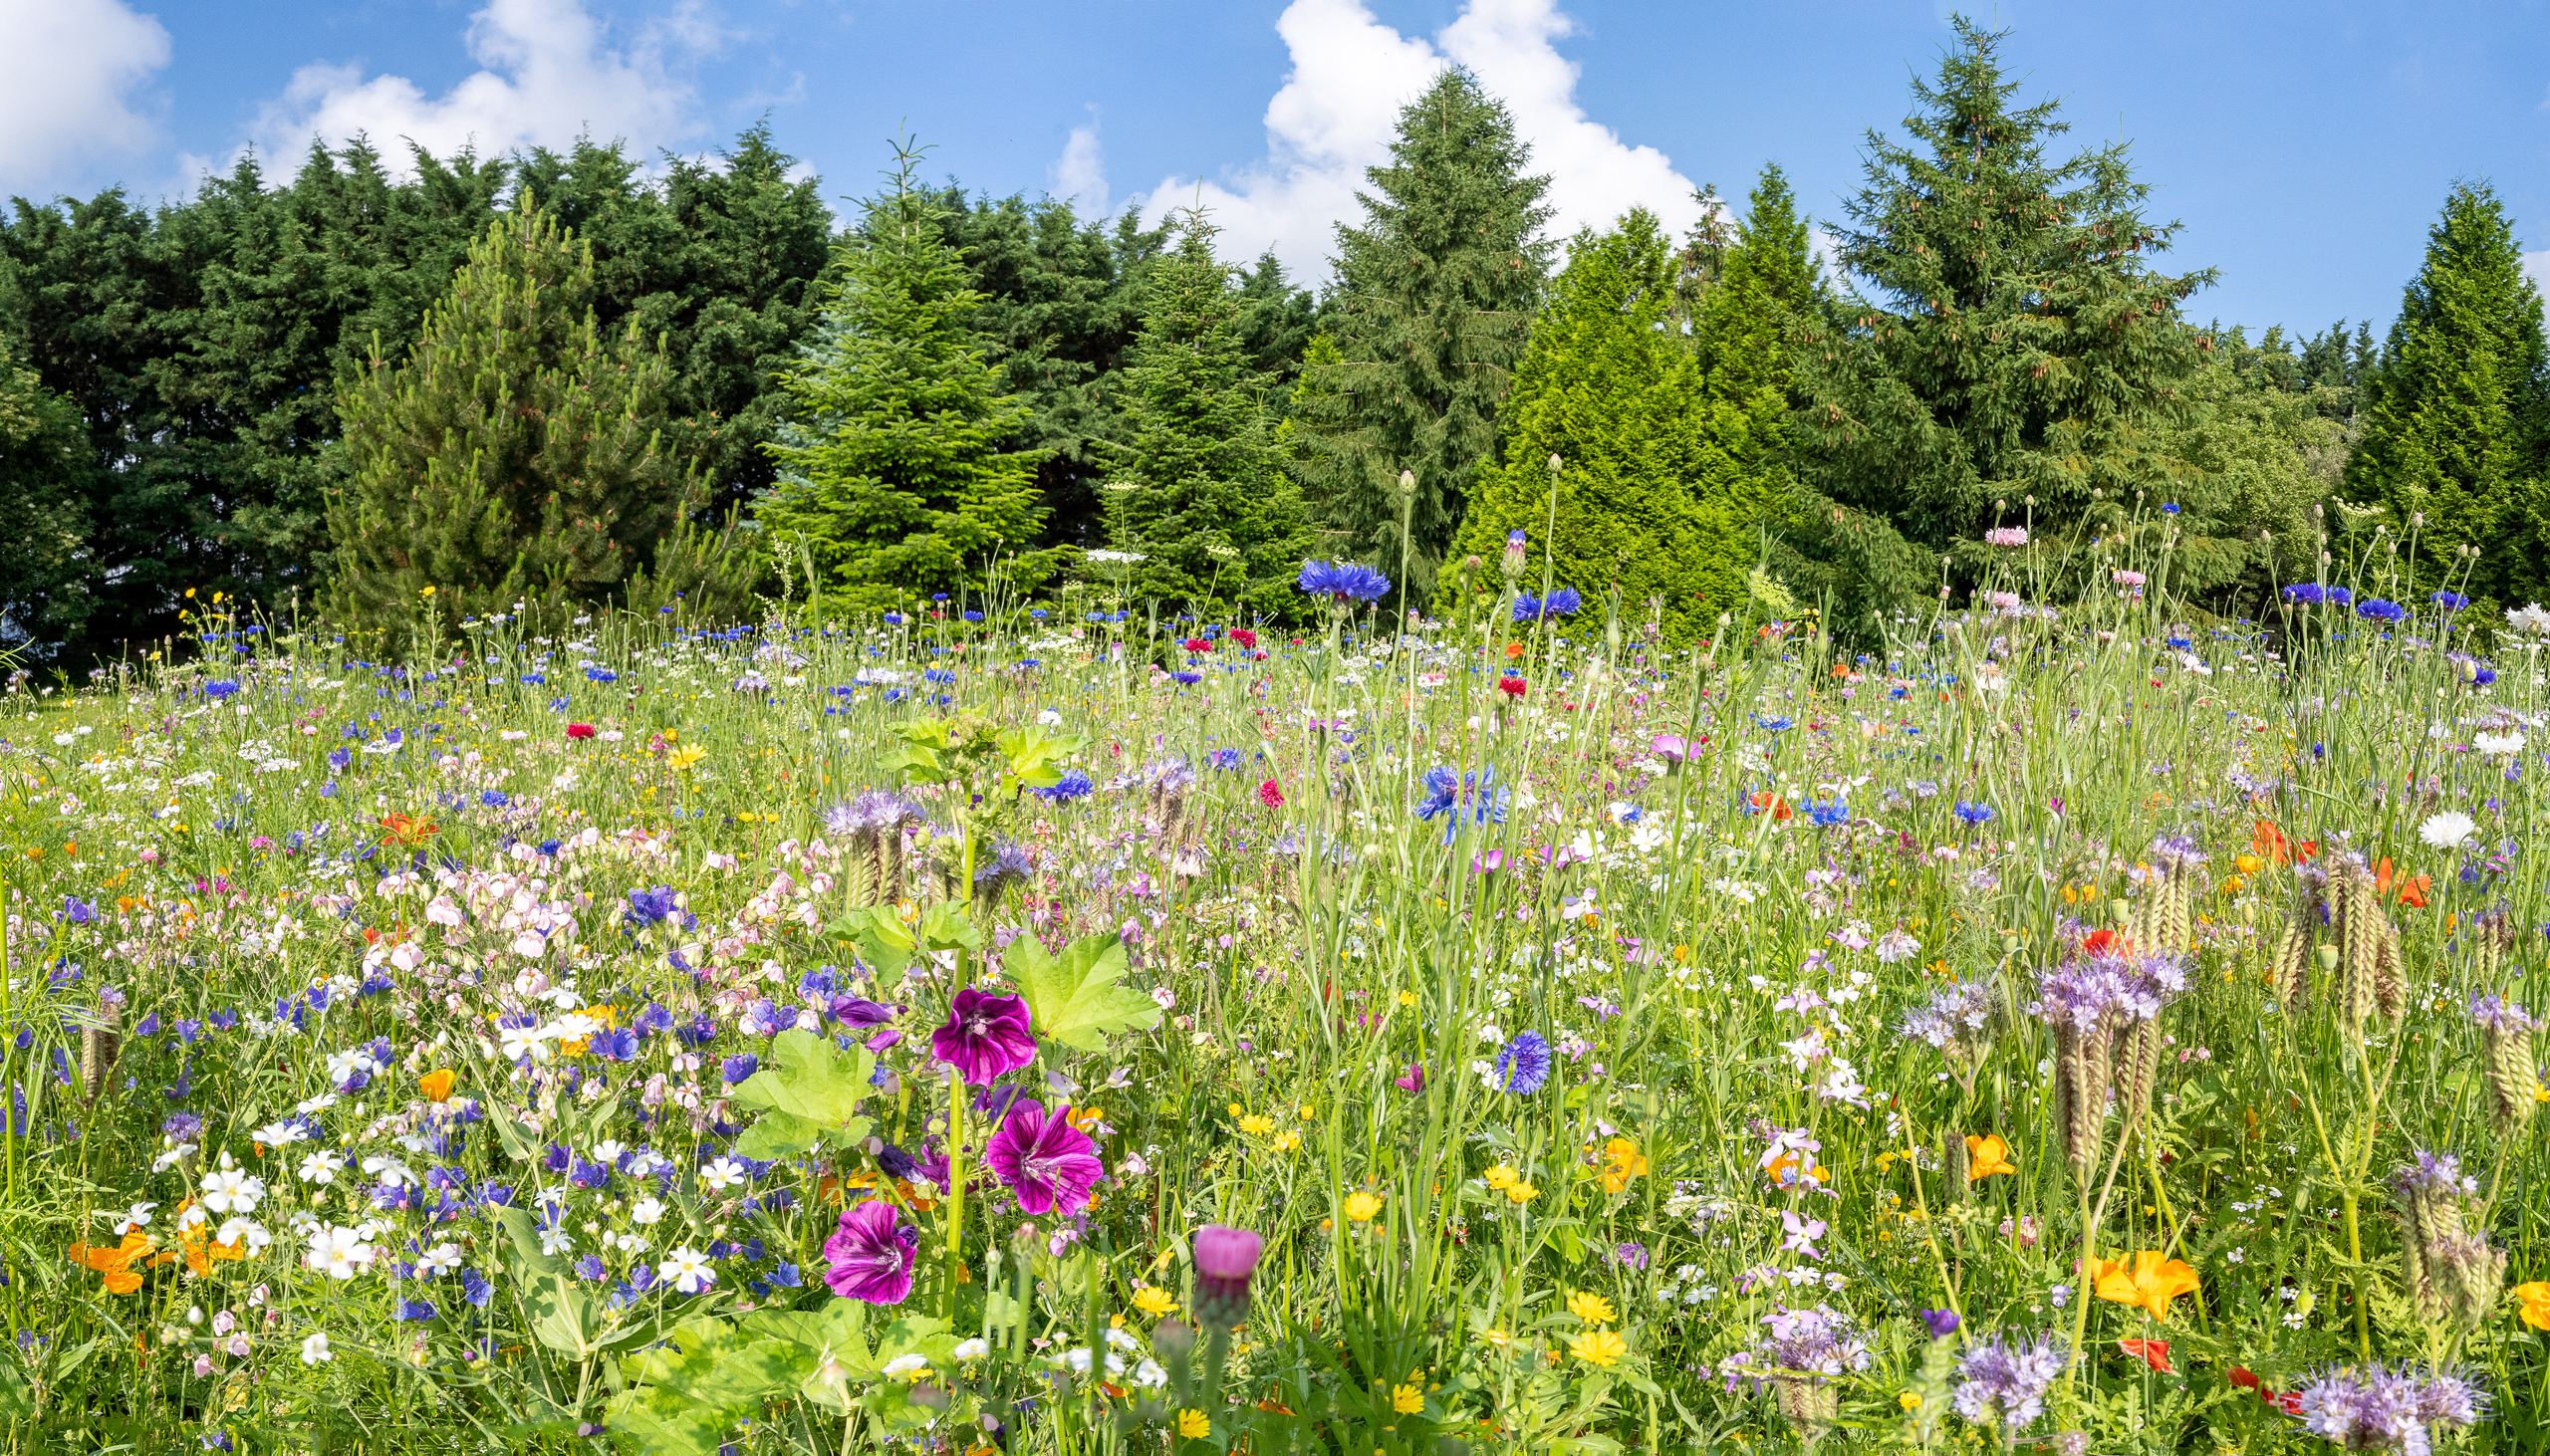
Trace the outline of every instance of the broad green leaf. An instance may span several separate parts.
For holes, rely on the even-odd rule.
[[[531,1330],[535,1336],[546,1346],[580,1358],[593,1354],[599,1313],[590,1297],[567,1276],[551,1272],[525,1282],[526,1307],[532,1311]]]
[[[862,1100],[874,1090],[869,1081],[875,1070],[875,1055],[859,1045],[846,1052],[825,1037],[793,1028],[778,1035],[772,1043],[770,1063],[734,1089],[729,1096],[740,1105],[778,1110],[812,1122],[827,1131],[848,1129]]]
[[[1030,1007],[1037,1034],[1085,1052],[1100,1049],[1111,1034],[1129,1030],[1147,1030],[1157,1026],[1162,1011],[1147,994],[1119,985],[1128,968],[1124,947],[1116,934],[1110,933],[1086,937],[1069,945],[1059,957],[1047,954],[1031,934],[1018,936],[1003,952],[1004,969]]]
[[[734,1150],[742,1156],[758,1161],[784,1161],[806,1152],[822,1140],[825,1129],[812,1119],[773,1109],[764,1112],[734,1143]],[[854,1122],[865,1124],[866,1118],[853,1118]]]
[[[491,1211],[510,1236],[515,1252],[515,1261],[522,1269],[541,1274],[560,1274],[566,1269],[566,1261],[543,1252],[537,1224],[529,1212],[519,1207],[499,1206]]]
[[[1048,788],[1059,782],[1062,771],[1058,761],[1083,748],[1088,740],[1078,735],[1053,733],[1040,724],[1005,730],[997,735],[995,744],[1006,760],[1006,771],[1012,782],[1005,787],[1013,791],[1018,787]]]
[[[960,906],[942,901],[931,906],[922,919],[917,938],[924,947],[935,951],[957,949],[980,950],[984,942],[980,931]]]

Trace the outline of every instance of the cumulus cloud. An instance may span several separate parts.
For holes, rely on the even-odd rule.
[[[472,145],[481,156],[534,145],[567,146],[580,134],[624,141],[641,153],[695,135],[703,128],[683,63],[717,46],[723,37],[693,2],[639,28],[626,46],[616,47],[581,0],[493,0],[470,19],[467,40],[470,55],[482,68],[434,99],[404,76],[366,76],[359,65],[314,64],[298,70],[282,96],[264,106],[252,135],[268,155],[292,157],[315,135],[335,146],[362,132],[399,161],[409,139],[441,155]]]
[[[1608,223],[1632,205],[1646,205],[1677,232],[1699,219],[1692,186],[1655,146],[1633,145],[1589,117],[1575,95],[1581,69],[1555,49],[1576,27],[1554,0],[1468,0],[1454,21],[1430,39],[1407,37],[1378,20],[1362,0],[1293,0],[1276,23],[1291,55],[1292,70],[1266,110],[1267,158],[1200,182],[1201,200],[1224,230],[1223,245],[1241,257],[1271,248],[1298,279],[1326,274],[1337,221],[1361,215],[1355,197],[1368,167],[1386,161],[1400,111],[1449,65],[1462,65],[1509,108],[1520,135],[1533,145],[1532,169],[1551,175],[1552,230],[1561,235]],[[1171,176],[1146,194],[1143,211],[1152,219],[1197,199],[1198,180]]]
[[[63,180],[72,166],[102,156],[129,154],[153,143],[157,133],[155,122],[134,108],[135,93],[171,60],[170,36],[155,19],[136,13],[120,0],[19,0],[0,6],[9,34],[0,51],[0,187],[34,189]]]
[[[1079,216],[1085,219],[1105,217],[1109,214],[1110,190],[1106,175],[1096,107],[1091,107],[1091,121],[1070,130],[1064,150],[1049,169],[1049,194],[1072,203]]]

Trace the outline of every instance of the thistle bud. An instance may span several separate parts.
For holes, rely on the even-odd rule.
[[[1525,532],[1518,528],[1509,532],[1502,560],[1502,572],[1509,582],[1519,580],[1525,568],[1527,559]]]
[[[1399,479],[1400,490],[1403,499],[1412,498],[1415,492],[1415,478],[1411,470],[1402,470]]]
[[[1199,1323],[1209,1329],[1232,1331],[1245,1321],[1251,1304],[1250,1283],[1264,1248],[1262,1238],[1255,1232],[1215,1225],[1199,1229],[1193,1239],[1192,1252],[1196,1279],[1193,1306]]]

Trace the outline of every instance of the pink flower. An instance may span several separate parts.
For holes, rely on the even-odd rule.
[[[1285,801],[1277,780],[1269,779],[1261,784],[1257,792],[1260,802],[1266,807],[1272,809],[1280,809]]]
[[[570,723],[566,729],[566,736],[571,740],[590,739],[596,737],[596,730],[593,725],[582,723]]]
[[[899,1223],[893,1204],[874,1199],[845,1211],[822,1250],[830,1265],[824,1277],[827,1285],[838,1296],[883,1305],[898,1305],[909,1295],[918,1240],[917,1229]]]
[[[1021,998],[968,988],[955,993],[948,1023],[931,1034],[935,1059],[956,1069],[964,1083],[986,1086],[1003,1075],[1034,1062],[1038,1046],[1030,1031],[1030,1013]]]
[[[1198,1229],[1191,1244],[1196,1279],[1193,1306],[1199,1321],[1209,1327],[1234,1328],[1246,1317],[1250,1302],[1249,1284],[1263,1251],[1263,1240],[1255,1232],[1215,1225]]]
[[[985,1151],[985,1164],[1014,1192],[1023,1213],[1040,1214],[1058,1209],[1065,1214],[1076,1214],[1089,1203],[1091,1191],[1106,1172],[1090,1137],[1070,1123],[1068,1103],[1049,1115],[1040,1102],[1023,1099],[1012,1105],[1008,1117]]]
[[[1394,1079],[1394,1085],[1410,1093],[1421,1092],[1425,1078],[1424,1065],[1420,1062],[1408,1064],[1405,1073],[1401,1077]]]

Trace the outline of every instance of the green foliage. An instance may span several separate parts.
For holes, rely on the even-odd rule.
[[[1496,461],[1499,420],[1542,294],[1552,245],[1535,237],[1552,213],[1542,202],[1549,179],[1525,174],[1529,153],[1506,110],[1468,72],[1452,68],[1401,113],[1390,164],[1369,168],[1362,227],[1340,225],[1335,308],[1322,325],[1326,342],[1307,355],[1288,420],[1304,494],[1325,537],[1320,554],[1372,562],[1398,579],[1403,555],[1407,588],[1422,602],[1451,546],[1479,470]],[[1402,471],[1414,474],[1415,496],[1402,540]]]
[[[2385,509],[2381,523],[2395,540],[2415,540],[2408,562],[2419,589],[2433,591],[2469,571],[2467,594],[2482,601],[2520,603],[2550,592],[2539,548],[2550,528],[2550,501],[2544,498],[2545,451],[2550,449],[2550,354],[2545,354],[2541,296],[2524,272],[2522,255],[2500,201],[2484,182],[2455,186],[2430,234],[2421,274],[2410,284],[2369,388],[2357,451],[2345,478],[2350,500]],[[2475,566],[2459,558],[2462,547],[2480,548]]]
[[[55,640],[78,629],[92,606],[81,565],[88,525],[84,490],[93,462],[75,405],[44,387],[35,371],[20,366],[0,339],[0,517],[10,528],[0,535],[0,649],[12,645],[12,639]]]
[[[870,1092],[876,1057],[864,1048],[841,1049],[829,1039],[792,1027],[773,1039],[766,1065],[733,1089],[730,1096],[737,1104],[766,1110],[773,1114],[757,1121],[739,1146],[744,1155],[764,1160],[804,1152],[820,1140],[845,1147],[867,1135],[871,1122],[858,1111]]]
[[[1513,529],[1525,531],[1533,557],[1523,580],[1537,591],[1546,561],[1553,585],[1576,589],[1595,607],[1616,589],[1625,613],[1642,615],[1649,598],[1662,599],[1666,631],[1678,638],[1692,634],[1699,595],[1732,587],[1707,573],[1729,557],[1707,534],[1702,491],[1726,463],[1712,457],[1708,400],[1698,360],[1660,326],[1671,304],[1670,249],[1654,216],[1640,208],[1607,233],[1579,235],[1516,375],[1501,462],[1484,470],[1455,551],[1491,559]],[[1554,482],[1549,463],[1553,454],[1564,463]]]
[[[1809,403],[1794,416],[1810,528],[1802,537],[1849,627],[1909,606],[1937,583],[1943,563],[1969,580],[1982,566],[1981,532],[2003,522],[2060,537],[2147,494],[2155,505],[2173,494],[2187,467],[2162,452],[2157,432],[2183,404],[2182,389],[2198,359],[2195,335],[2177,319],[2178,301],[2212,279],[2209,270],[2169,277],[2149,266],[2176,231],[2142,216],[2148,185],[2133,178],[2124,141],[2054,161],[2047,145],[2068,128],[2052,102],[2014,110],[1998,34],[1957,18],[1958,46],[1942,60],[1935,84],[1914,83],[1909,145],[1869,133],[1866,186],[1845,204],[1853,227],[1841,236],[1841,260],[1859,282],[1862,295],[1801,338]]]
[[[1299,601],[1291,579],[1311,549],[1298,488],[1288,474],[1263,400],[1268,378],[1252,365],[1238,333],[1245,301],[1211,251],[1214,229],[1202,217],[1188,214],[1177,251],[1150,267],[1145,327],[1131,364],[1117,383],[1127,427],[1105,503],[1111,547],[1143,557],[1126,577],[1132,594],[1175,607],[1191,603],[1228,602],[1271,616]]]
[[[1162,1010],[1149,996],[1121,984],[1129,969],[1125,947],[1117,934],[1105,933],[1076,939],[1059,956],[1045,951],[1032,935],[1015,938],[1003,953],[1004,970],[1030,1008],[1036,1033],[1084,1053],[1102,1049],[1110,1036],[1133,1030],[1149,1030],[1158,1026]]]
[[[2202,364],[2183,388],[2185,411],[2178,421],[2160,430],[2162,452],[2190,467],[2177,498],[2182,513],[2156,529],[2179,533],[2168,566],[2170,588],[2224,614],[2257,616],[2276,587],[2313,578],[2317,539],[2312,508],[2329,498],[2349,454],[2344,399],[2353,386],[2312,380],[2346,375],[2308,368],[2276,330],[2255,347],[2236,329],[2212,337]],[[2331,356],[2319,346],[2333,339],[2343,347],[2344,334],[2335,329],[2304,351],[2324,361]]]
[[[677,455],[661,438],[668,370],[659,351],[631,327],[611,340],[594,318],[591,252],[547,215],[529,206],[493,225],[406,357],[394,365],[379,354],[338,391],[350,480],[331,500],[329,525],[336,545],[331,607],[345,620],[398,631],[420,610],[450,621],[508,611],[525,600],[554,611],[623,594],[638,581],[657,543],[682,524],[701,493],[694,463]],[[744,600],[741,563],[720,582],[718,607],[739,607]]]
[[[1000,391],[1000,380],[964,320],[982,299],[968,288],[961,260],[944,238],[934,199],[913,184],[918,152],[900,149],[892,189],[871,202],[858,236],[844,246],[818,335],[781,378],[791,417],[768,447],[782,474],[755,502],[755,519],[773,541],[806,554],[826,591],[848,607],[866,609],[984,585],[988,573],[1015,587],[1032,587],[1051,575],[1058,552],[1033,547],[1046,517],[1035,491],[1036,451],[1008,448],[1028,419],[1025,403]]]

